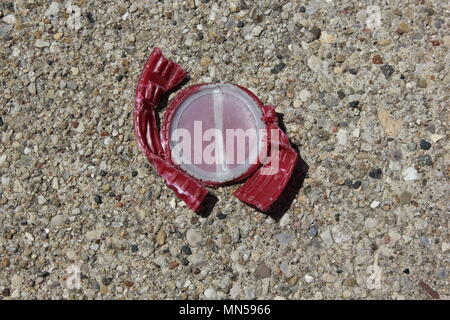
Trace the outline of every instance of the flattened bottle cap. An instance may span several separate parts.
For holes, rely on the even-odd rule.
[[[263,211],[268,210],[280,196],[291,176],[298,159],[298,155],[291,145],[287,136],[278,126],[274,107],[263,105],[259,99],[247,89],[237,85],[220,83],[195,85],[181,91],[170,103],[165,115],[161,133],[158,129],[156,111],[163,95],[177,87],[187,75],[180,66],[164,57],[160,49],[155,48],[148,59],[140,76],[136,91],[135,107],[133,112],[134,128],[139,147],[158,173],[175,193],[177,197],[185,202],[188,208],[199,212],[208,193],[204,185],[216,186],[248,178],[234,193],[238,199]],[[267,155],[264,161],[260,161]]]

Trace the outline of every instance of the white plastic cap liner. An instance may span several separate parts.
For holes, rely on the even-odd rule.
[[[261,120],[262,111],[255,100],[246,92],[234,84],[207,84],[187,97],[175,111],[170,126],[169,134],[171,154],[173,161],[189,174],[198,179],[216,183],[223,183],[234,180],[247,173],[253,165],[257,163],[257,159],[262,149],[267,125]],[[183,154],[175,146],[184,140],[176,129],[184,129],[191,134],[191,153]],[[203,154],[213,154],[213,161],[208,162]],[[221,134],[211,137],[212,130],[207,129],[217,129]]]

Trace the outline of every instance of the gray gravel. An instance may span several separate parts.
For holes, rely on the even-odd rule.
[[[282,1],[203,1],[196,0],[132,1],[41,1],[7,0],[0,2],[0,176],[0,299],[226,299],[428,299],[449,297],[449,192],[450,165],[448,136],[449,72],[449,9],[445,1],[383,1],[392,4],[369,8],[371,12],[380,12],[381,20],[367,14],[367,6],[378,1],[334,1],[326,0]],[[247,86],[266,103],[278,106],[289,136],[310,168],[306,180],[287,213],[277,221],[248,207],[230,195],[236,186],[219,188],[213,192],[220,199],[207,219],[187,210],[159,178],[138,149],[134,139],[131,116],[135,86],[142,65],[155,45],[188,70],[191,84],[220,81]]]

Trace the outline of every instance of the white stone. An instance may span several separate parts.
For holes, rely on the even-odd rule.
[[[308,283],[312,283],[314,280],[314,279],[311,275],[307,274],[304,276],[305,281]]]
[[[299,94],[299,97],[301,101],[306,102],[310,96],[310,92],[308,90],[304,89],[302,89]]]
[[[294,108],[300,108],[302,103],[301,102],[300,100],[294,100],[293,104]]]
[[[289,214],[285,213],[287,214],[282,215],[284,216],[280,219],[280,226],[283,227],[289,224],[290,220],[290,218]]]
[[[172,198],[169,203],[170,207],[173,209],[177,208],[176,207],[176,202],[175,198]]]
[[[333,43],[335,39],[334,35],[325,31],[323,31],[322,33],[321,31],[320,42],[325,43]]]
[[[410,167],[406,169],[402,172],[403,179],[406,181],[410,181],[417,180],[419,177],[419,175],[416,169],[412,167]]]
[[[348,142],[348,131],[345,129],[340,129],[337,133],[336,135],[338,143],[338,144],[346,146]]]
[[[1,184],[4,186],[8,186],[10,182],[10,178],[6,176],[2,176],[1,179]]]
[[[371,202],[370,207],[374,209],[375,208],[377,208],[380,204],[380,202],[375,200]]]
[[[368,152],[372,151],[372,146],[370,144],[363,142],[361,144],[361,150],[364,151]]]
[[[315,56],[310,56],[307,61],[307,64],[309,68],[313,71],[317,72],[320,68],[321,63],[321,59],[319,57]]]
[[[328,230],[323,231],[320,235],[321,238],[325,244],[325,245],[330,246],[333,244],[333,239],[330,230],[326,229]]]
[[[450,248],[450,244],[446,242],[442,242],[442,252],[445,252],[449,250]]]
[[[54,177],[52,180],[51,184],[53,189],[56,190],[60,189],[59,188],[59,185],[57,177]]]
[[[78,126],[73,130],[79,133],[83,133],[85,131],[85,127],[83,123],[81,122],[79,122]]]
[[[0,166],[1,166],[6,163],[7,157],[7,156],[8,155],[4,154],[0,156]]]
[[[62,215],[57,215],[53,217],[52,218],[50,222],[51,225],[54,226],[59,226],[63,224],[64,222],[64,216]]]
[[[38,204],[41,205],[45,204],[46,202],[46,200],[44,196],[40,195],[39,195],[37,199],[38,199]]]
[[[13,57],[17,57],[19,56],[21,51],[20,50],[18,47],[15,47],[13,50],[12,55]]]
[[[232,288],[230,290],[230,295],[232,299],[235,299],[240,295],[241,291],[242,291],[240,285],[236,283],[237,284],[234,284]]]
[[[401,236],[396,230],[391,229],[388,233],[389,237],[393,244],[399,240],[400,240]]]
[[[51,18],[55,18],[59,14],[60,8],[60,4],[57,2],[52,2],[45,12],[44,13],[45,16],[51,19]]]
[[[212,288],[207,288],[204,292],[204,294],[206,298],[211,300],[216,299],[216,291]]]
[[[252,300],[256,298],[256,292],[255,287],[251,286],[247,286],[243,288],[245,289],[244,290],[245,296],[247,300]]]
[[[39,40],[36,40],[35,45],[37,48],[41,48],[48,47],[50,46],[50,42],[46,40],[41,39],[37,39]]]
[[[252,31],[252,35],[256,37],[259,37],[264,29],[260,26],[259,25],[255,27]]]
[[[430,138],[433,143],[435,143],[442,139],[443,137],[444,139],[444,135],[432,134]]]
[[[336,244],[343,244],[349,242],[351,239],[351,231],[348,226],[342,225],[344,226],[340,226],[336,225],[332,227],[331,231],[333,239],[334,240]]]
[[[24,190],[22,186],[22,185],[19,180],[15,180],[14,182],[13,189],[14,192],[20,193],[24,192]]]
[[[352,136],[356,138],[359,138],[360,134],[360,128],[355,128],[352,133]]]
[[[98,240],[100,239],[102,235],[102,231],[98,230],[91,230],[93,231],[88,231],[86,234],[86,239],[90,241],[94,240]]]
[[[6,23],[11,25],[16,23],[16,19],[14,15],[13,14],[9,14],[9,15],[4,16],[2,20]]]
[[[73,75],[78,75],[79,73],[79,68],[75,67],[73,67],[72,66],[71,71]]]
[[[201,242],[203,239],[202,235],[199,232],[192,229],[189,229],[186,234],[186,238],[189,244],[194,245],[195,245]]]
[[[400,162],[392,161],[390,161],[389,164],[389,169],[393,171],[397,171],[401,170],[401,166]]]
[[[76,258],[76,254],[75,251],[71,250],[68,250],[66,254],[66,255],[70,260],[74,260]]]
[[[365,227],[370,230],[376,228],[377,224],[378,224],[378,220],[375,218],[367,218],[365,221]]]

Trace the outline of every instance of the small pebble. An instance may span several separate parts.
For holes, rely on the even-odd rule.
[[[102,204],[102,199],[100,195],[95,195],[94,198],[95,203],[99,205]]]
[[[369,173],[369,176],[374,179],[381,179],[382,177],[382,172],[381,168],[375,168],[377,169],[373,168],[375,169],[371,169]]]
[[[352,108],[357,108],[359,105],[359,101],[355,100],[357,101],[353,101],[349,102],[349,106]]]
[[[433,164],[432,157],[429,155],[423,155],[418,158],[418,163],[423,166],[432,166]]]
[[[410,203],[412,199],[412,194],[410,192],[404,191],[400,194],[400,203],[401,205],[405,205]]]
[[[402,174],[405,181],[410,181],[417,180],[419,177],[419,175],[416,169],[412,167],[409,167],[403,171]]]
[[[271,69],[271,73],[276,74],[280,73],[284,68],[285,68],[286,64],[282,62],[278,64],[274,66],[275,67]]]
[[[189,246],[185,245],[181,247],[181,251],[185,254],[187,255],[191,255],[192,253],[192,252]]]
[[[386,78],[388,78],[393,74],[395,70],[392,66],[388,64],[385,64],[381,66],[381,70],[383,74],[384,74]]]
[[[227,217],[227,215],[222,213],[218,213],[217,216],[218,219],[221,220],[228,218]]]
[[[429,150],[431,147],[432,146],[431,143],[423,139],[420,142],[420,148],[423,150]]]
[[[312,237],[316,237],[318,233],[318,229],[317,225],[313,225],[309,228],[309,232],[308,230],[310,236]]]
[[[383,64],[383,60],[380,55],[376,55],[372,57],[372,60],[373,64]]]
[[[361,185],[362,184],[360,180],[358,180],[354,182],[351,186],[353,189],[358,189]]]

